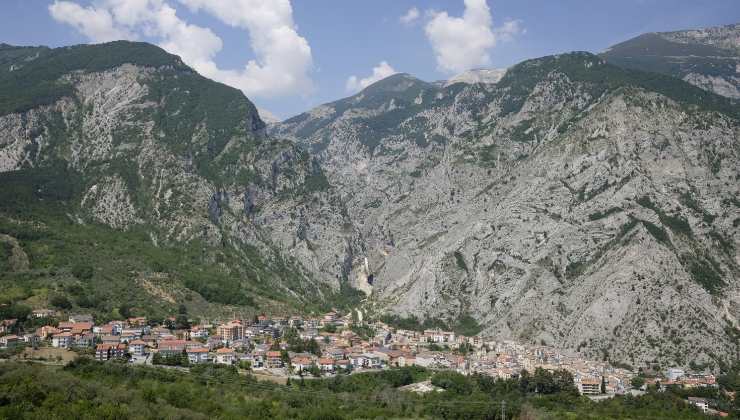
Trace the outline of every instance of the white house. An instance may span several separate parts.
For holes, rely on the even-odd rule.
[[[146,342],[145,342],[141,340],[134,340],[128,343],[130,352],[134,355],[137,356],[141,356],[145,355],[148,351]]]
[[[333,372],[335,369],[335,360],[331,358],[320,358],[319,360],[318,367],[319,367],[321,371],[328,372]]]
[[[693,397],[689,397],[688,399],[689,403],[697,407],[704,413],[708,412],[709,407],[708,402],[707,400],[703,398]]]
[[[52,337],[52,347],[61,348],[70,348],[74,340],[73,335],[69,332],[61,332],[63,333],[54,334]]]
[[[216,356],[215,363],[222,364],[233,364],[235,360],[235,353],[232,349],[228,348],[221,348],[216,351]]]
[[[14,347],[19,344],[21,340],[18,336],[14,335],[5,335],[7,336],[0,337],[0,348],[10,348]]]
[[[209,350],[205,347],[199,347],[195,348],[190,348],[186,350],[190,364],[194,364],[205,363],[210,362]]]
[[[671,368],[667,369],[666,374],[667,379],[675,381],[676,380],[684,376],[685,376],[685,372],[682,368]]]

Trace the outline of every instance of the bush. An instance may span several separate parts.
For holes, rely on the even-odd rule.
[[[76,277],[81,280],[88,280],[92,278],[93,274],[93,267],[88,264],[84,264],[80,263],[75,265],[72,269],[72,274]]]
[[[62,309],[69,309],[73,306],[72,305],[67,296],[60,294],[55,294],[57,295],[52,296],[49,301],[52,306]]]
[[[459,373],[451,371],[444,371],[436,373],[432,378],[430,382],[434,385],[454,393],[462,395],[468,395],[472,390],[471,385],[465,376]]]

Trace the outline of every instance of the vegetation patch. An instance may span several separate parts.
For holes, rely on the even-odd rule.
[[[721,270],[718,263],[709,256],[699,257],[699,256],[687,254],[682,259],[682,263],[695,282],[700,285],[711,294],[718,294],[726,284],[722,278]]]
[[[461,252],[457,251],[456,250],[453,254],[455,258],[456,264],[459,269],[465,271],[466,273],[468,272],[468,268],[466,263],[464,257]]]
[[[440,329],[453,331],[459,334],[469,336],[473,336],[479,333],[483,328],[477,321],[468,314],[463,314],[455,320],[451,322],[445,321],[441,319],[428,317],[422,320],[413,315],[406,317],[401,317],[397,315],[385,314],[379,319],[383,322],[395,328],[416,331],[423,331],[429,329]]]
[[[449,371],[436,372],[416,366],[349,375],[339,374],[327,379],[291,380],[285,385],[259,381],[252,375],[240,375],[236,367],[217,365],[195,365],[186,373],[177,370],[135,366],[113,362],[103,363],[81,358],[63,368],[14,362],[0,363],[0,393],[3,397],[0,417],[18,419],[53,418],[174,418],[313,419],[400,418],[499,419],[502,412],[509,418],[600,418],[663,419],[704,419],[705,415],[685,402],[686,395],[699,395],[700,390],[658,392],[653,388],[642,397],[617,396],[598,403],[578,395],[571,374],[564,370],[523,372],[516,378],[500,379],[478,374],[468,376]],[[403,391],[401,387],[428,380],[443,391],[421,394]],[[736,382],[733,377],[722,376],[718,381],[732,385]],[[719,390],[708,389],[712,396],[719,396]]]
[[[653,210],[658,216],[662,224],[670,229],[675,233],[684,235],[688,237],[693,237],[693,232],[687,220],[679,216],[674,216],[667,214],[654,203],[651,200],[648,196],[644,196],[637,200],[638,204],[646,208]]]
[[[623,211],[623,209],[619,207],[612,207],[605,211],[597,211],[588,215],[588,217],[590,221],[594,221],[602,219],[607,217],[613,214],[615,214]]]
[[[671,246],[671,242],[668,235],[664,229],[650,222],[646,221],[642,221],[643,225],[645,226],[647,230],[658,242],[662,243],[667,246]]]

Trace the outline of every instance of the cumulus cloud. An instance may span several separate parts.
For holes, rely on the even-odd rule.
[[[406,13],[399,18],[400,22],[404,24],[409,25],[416,21],[420,16],[419,8],[415,7],[411,7]]]
[[[122,39],[129,39],[134,38],[134,35],[120,28],[117,28],[113,21],[113,17],[109,11],[105,9],[99,9],[95,7],[83,7],[75,3],[64,1],[57,1],[49,6],[49,11],[52,17],[57,21],[72,26],[79,32],[94,42],[104,42]]]
[[[501,28],[494,28],[490,10],[485,0],[465,0],[465,9],[462,17],[451,16],[446,12],[430,11],[431,18],[425,27],[425,33],[433,48],[439,69],[446,72],[455,73],[464,71],[476,67],[490,65],[490,58],[489,51],[500,41],[509,40],[522,31],[521,22],[517,20],[508,20]]]
[[[178,0],[194,11],[203,10],[229,25],[247,30],[250,36],[250,44],[257,58],[248,62],[243,70],[237,71],[214,71],[213,77],[238,87],[245,91],[262,97],[269,91],[309,93],[314,87],[308,74],[312,66],[312,52],[307,40],[299,35],[293,20],[290,0],[222,0],[217,2],[212,0]]]
[[[395,69],[385,61],[382,61],[372,69],[372,75],[361,79],[354,75],[349,77],[346,83],[346,90],[349,92],[355,92],[361,90],[374,83],[387,77],[397,73]]]
[[[158,39],[160,47],[182,57],[183,61],[205,76],[242,90],[247,96],[266,97],[310,93],[314,87],[309,74],[312,67],[312,54],[307,40],[299,35],[292,17],[292,8],[289,0],[222,0],[218,2],[198,0],[178,0],[194,12],[203,11],[231,26],[246,30],[249,34],[250,45],[255,57],[241,69],[220,69],[213,59],[223,46],[223,40],[209,29],[188,23],[177,15],[176,9],[165,0],[99,0],[92,6],[85,8],[71,1],[57,0],[49,7],[52,17],[57,21],[71,25],[95,43],[117,39],[135,39],[143,36]]]

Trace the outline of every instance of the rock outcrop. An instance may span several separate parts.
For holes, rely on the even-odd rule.
[[[321,106],[273,127],[272,134],[294,140],[318,155],[331,184],[342,194],[350,219],[363,238],[364,248],[352,267],[356,284],[372,280],[369,308],[381,311],[451,320],[471,314],[492,335],[571,348],[586,355],[637,364],[724,361],[738,349],[734,331],[740,314],[738,253],[739,231],[740,128],[735,104],[675,79],[621,70],[588,53],[574,53],[528,61],[510,68],[496,84],[429,84],[406,75],[394,75],[349,98]]]

